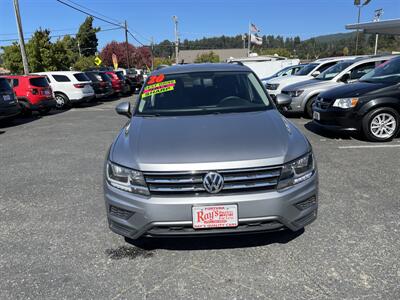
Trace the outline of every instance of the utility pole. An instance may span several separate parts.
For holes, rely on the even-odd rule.
[[[173,16],[174,25],[175,43],[175,60],[176,64],[179,64],[179,45],[178,28],[178,18],[177,16]]]
[[[361,0],[354,0],[354,4],[358,9],[358,19],[357,24],[361,23],[360,22],[361,15],[361,11],[362,7],[367,5],[372,0],[363,0],[363,3],[361,3]],[[356,56],[358,54],[359,40],[359,30],[357,27],[356,40],[356,47],[355,52]]]
[[[383,9],[379,9],[375,10],[374,22],[379,22],[380,20],[380,18],[383,14]],[[374,54],[377,55],[378,45],[379,34],[376,34],[375,39],[375,45]]]
[[[154,69],[154,37],[151,37],[151,53],[152,57],[151,66],[151,71],[155,70]]]
[[[77,44],[78,48],[79,56],[82,57],[81,48],[80,47],[80,43],[78,39]]]
[[[130,68],[129,55],[128,38],[128,27],[126,19],[124,25],[125,32],[125,36],[126,48],[126,53],[127,65],[127,69],[129,69]]]
[[[21,19],[20,15],[19,6],[18,0],[14,0],[14,7],[16,18],[17,26],[19,35],[20,47],[23,65],[24,70],[24,74],[27,75],[29,74],[29,69],[27,56],[26,55],[24,37],[23,32]]]

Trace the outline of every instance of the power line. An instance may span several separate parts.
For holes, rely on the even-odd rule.
[[[110,24],[117,26],[121,28],[125,28],[120,24],[119,24],[112,22],[100,17],[94,15],[81,9],[67,3],[61,0],[56,0],[56,1],[73,9],[85,14],[94,18]]]
[[[121,24],[121,22],[120,21],[109,17],[94,10],[90,8],[86,7],[71,0],[66,0],[69,2],[77,6],[90,11],[96,14],[105,18]]]
[[[50,35],[50,38],[58,38],[66,36],[75,36],[78,34],[76,33],[68,33],[70,34],[56,35]],[[103,32],[116,30],[120,30],[120,28],[118,27],[116,28],[105,29],[97,32]],[[0,42],[3,42],[16,41],[19,39],[17,38],[13,39],[1,39]],[[29,36],[31,37],[24,38],[24,40],[28,40],[32,38],[34,36]]]
[[[127,32],[131,35],[133,39],[141,45],[143,46],[147,46],[141,42],[128,30]]]

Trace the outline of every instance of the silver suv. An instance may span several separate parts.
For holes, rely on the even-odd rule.
[[[394,57],[392,54],[388,56],[381,56],[365,58],[358,58],[351,60],[345,60],[329,68],[313,79],[286,86],[282,91],[282,93],[288,95],[292,98],[292,102],[290,106],[291,111],[296,112],[304,112],[305,115],[310,118],[312,117],[312,106],[319,94],[333,88],[343,85],[351,83],[356,81],[382,63],[385,62]]]
[[[153,72],[147,81],[132,112],[128,101],[117,105],[117,112],[130,118],[110,148],[105,165],[104,192],[108,219],[111,230],[131,240],[144,236],[175,236],[272,231],[285,229],[298,230],[316,219],[318,199],[318,178],[314,158],[310,144],[304,135],[278,112],[256,75],[248,67],[232,64],[175,65]]]

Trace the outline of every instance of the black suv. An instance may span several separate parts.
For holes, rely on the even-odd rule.
[[[4,78],[0,78],[0,119],[11,118],[17,115],[21,112],[21,109],[17,99],[16,98],[12,88],[9,84],[8,81]]]
[[[95,71],[86,71],[85,73],[89,78],[92,82],[92,86],[95,92],[95,94],[97,99],[104,98],[110,96],[113,92],[111,81],[111,80],[108,76],[108,75],[103,72]]]
[[[358,82],[335,88],[320,94],[313,106],[313,122],[327,129],[342,130],[350,130],[362,132],[368,140],[376,142],[390,141],[399,133],[400,117],[400,57],[396,57],[380,65],[371,72],[363,76]]]

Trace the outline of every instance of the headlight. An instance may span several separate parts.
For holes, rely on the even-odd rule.
[[[343,98],[339,99],[336,99],[333,105],[333,107],[337,107],[345,109],[355,107],[357,104],[359,100],[359,98]]]
[[[313,155],[311,152],[295,160],[288,163],[283,166],[280,178],[279,180],[278,189],[283,189],[290,186],[303,182],[308,179],[311,178],[315,171],[315,167]]]
[[[266,88],[269,90],[277,90],[279,86],[279,84],[266,84]]]
[[[294,97],[298,97],[305,91],[303,90],[299,90],[295,91],[290,91],[288,92],[289,96]]]
[[[110,162],[108,162],[106,168],[106,175],[108,183],[114,187],[125,191],[137,194],[149,196],[150,194],[142,173],[139,171],[134,170],[123,167]]]

